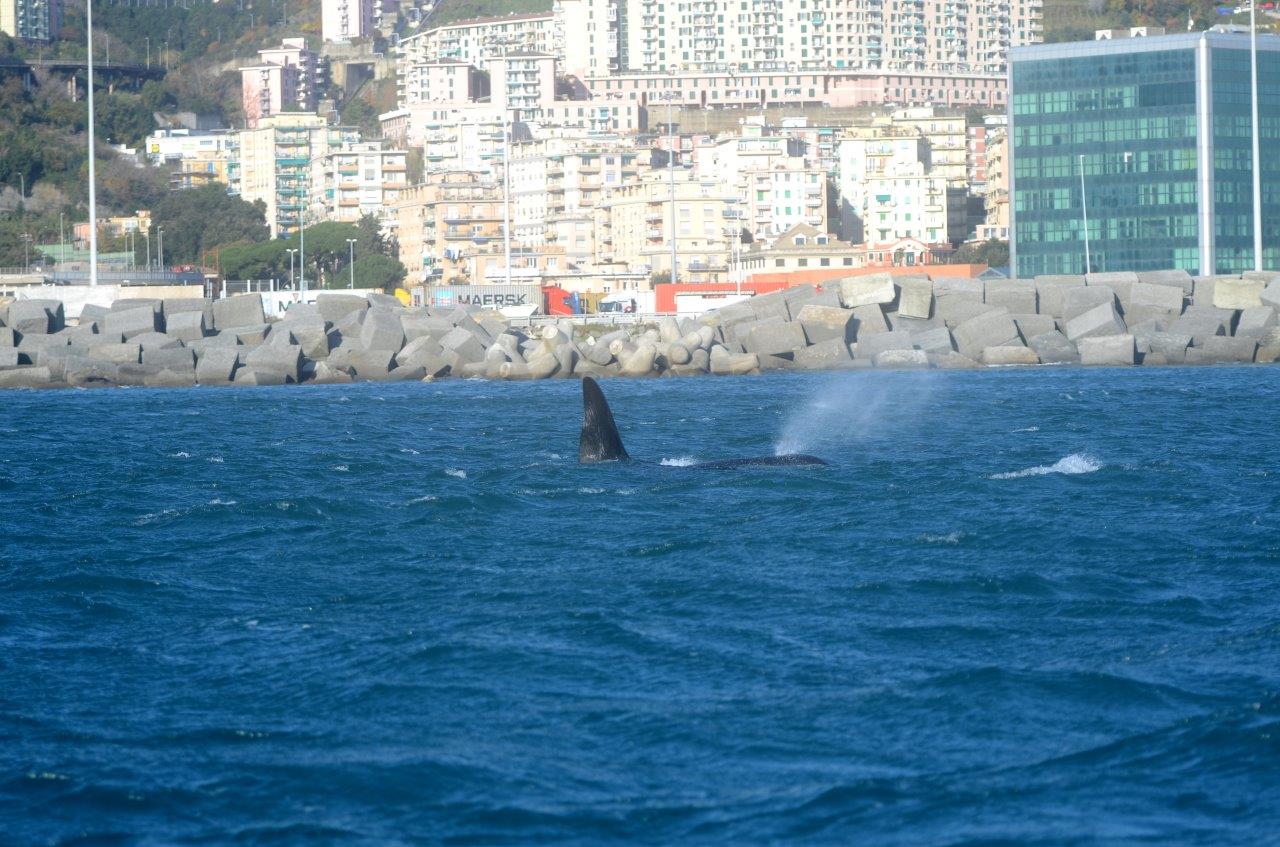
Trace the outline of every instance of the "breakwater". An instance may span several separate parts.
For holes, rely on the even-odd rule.
[[[564,321],[532,331],[513,326],[497,312],[468,308],[408,308],[389,295],[321,294],[315,303],[294,305],[282,320],[267,322],[258,294],[213,301],[198,299],[128,299],[103,307],[86,306],[76,326],[68,326],[59,300],[21,300],[0,312],[0,387],[255,385],[437,379],[450,376],[518,380],[564,377],[739,375],[778,369],[829,370],[866,368],[953,369],[1046,364],[1161,365],[1274,362],[1280,359],[1280,275],[1193,277],[1180,271],[991,280],[876,274],[793,288],[740,301],[696,319],[665,317],[632,328],[609,331]]]

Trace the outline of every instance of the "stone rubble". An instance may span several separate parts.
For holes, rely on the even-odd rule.
[[[68,326],[59,300],[23,300],[0,306],[0,388],[326,384],[359,380],[414,381],[454,377],[510,380],[626,376],[744,375],[765,370],[960,369],[1077,363],[1090,366],[1274,363],[1280,358],[1280,276],[1194,277],[1176,271],[983,281],[939,276],[874,274],[758,295],[694,319],[665,316],[624,328],[562,320],[532,328],[513,326],[498,313],[466,308],[405,308],[395,297],[321,293],[316,303],[296,305],[279,321],[268,321],[258,294],[215,301],[135,299],[83,310],[78,325]]]

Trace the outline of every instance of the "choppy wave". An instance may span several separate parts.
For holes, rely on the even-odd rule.
[[[460,479],[467,479],[467,473],[465,470],[454,468],[445,468],[444,473],[449,476]]]
[[[1075,453],[1064,457],[1051,465],[1032,467],[1016,471],[993,474],[991,479],[1011,479],[1052,474],[1074,475],[1092,473],[1102,469],[1103,465],[1085,453]]]
[[[698,460],[690,456],[684,456],[682,457],[668,457],[661,460],[660,465],[668,467],[689,467],[697,464]]]

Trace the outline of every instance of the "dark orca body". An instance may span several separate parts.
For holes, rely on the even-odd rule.
[[[583,391],[583,419],[580,441],[579,460],[581,464],[626,460],[630,458],[622,444],[611,410],[597,382],[592,377],[584,377],[582,381]],[[802,454],[731,459],[693,464],[689,467],[704,469],[732,469],[750,466],[812,466],[827,465],[825,461],[813,456]]]

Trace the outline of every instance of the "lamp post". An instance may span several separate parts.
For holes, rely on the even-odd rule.
[[[504,243],[505,265],[505,281],[508,286],[512,285],[511,248],[510,228],[511,224],[510,197],[511,193],[510,170],[510,143],[514,130],[514,123],[510,120],[508,111],[504,104],[503,115],[503,153],[504,185]]]
[[[143,231],[146,253],[146,262],[145,266],[149,271],[151,268],[150,234],[149,227],[148,229]]]
[[[161,226],[158,230],[158,251],[157,256],[158,270],[163,271],[165,266],[164,264],[163,241],[163,235],[164,231]]]
[[[20,237],[24,246],[24,273],[29,273],[30,266],[29,261],[29,247],[33,237],[28,233],[23,232]]]
[[[25,200],[26,196],[25,181],[25,174],[21,172],[18,174],[20,181],[20,200]]]
[[[349,289],[354,290],[354,245],[357,239],[349,238],[346,240],[349,246],[349,266],[350,274]]]
[[[286,251],[290,257],[290,290],[294,289],[295,281],[295,257],[298,252],[298,248],[287,248]]]
[[[679,82],[676,78],[677,68],[673,65],[669,68],[670,76],[677,88],[667,92],[668,110],[669,176],[669,187],[671,210],[671,269],[670,280],[673,284],[677,282],[678,262],[677,223],[675,176],[676,137],[674,129],[673,108],[673,101],[678,94]]]
[[[1084,154],[1078,156],[1079,164],[1081,188],[1082,220],[1085,254],[1085,274],[1091,273],[1091,265],[1087,211],[1087,203],[1085,183],[1084,164]]]
[[[1261,181],[1258,68],[1256,13],[1257,0],[1251,0],[1250,7],[1251,94],[1252,140],[1252,187],[1254,271],[1263,271],[1262,197]]]

